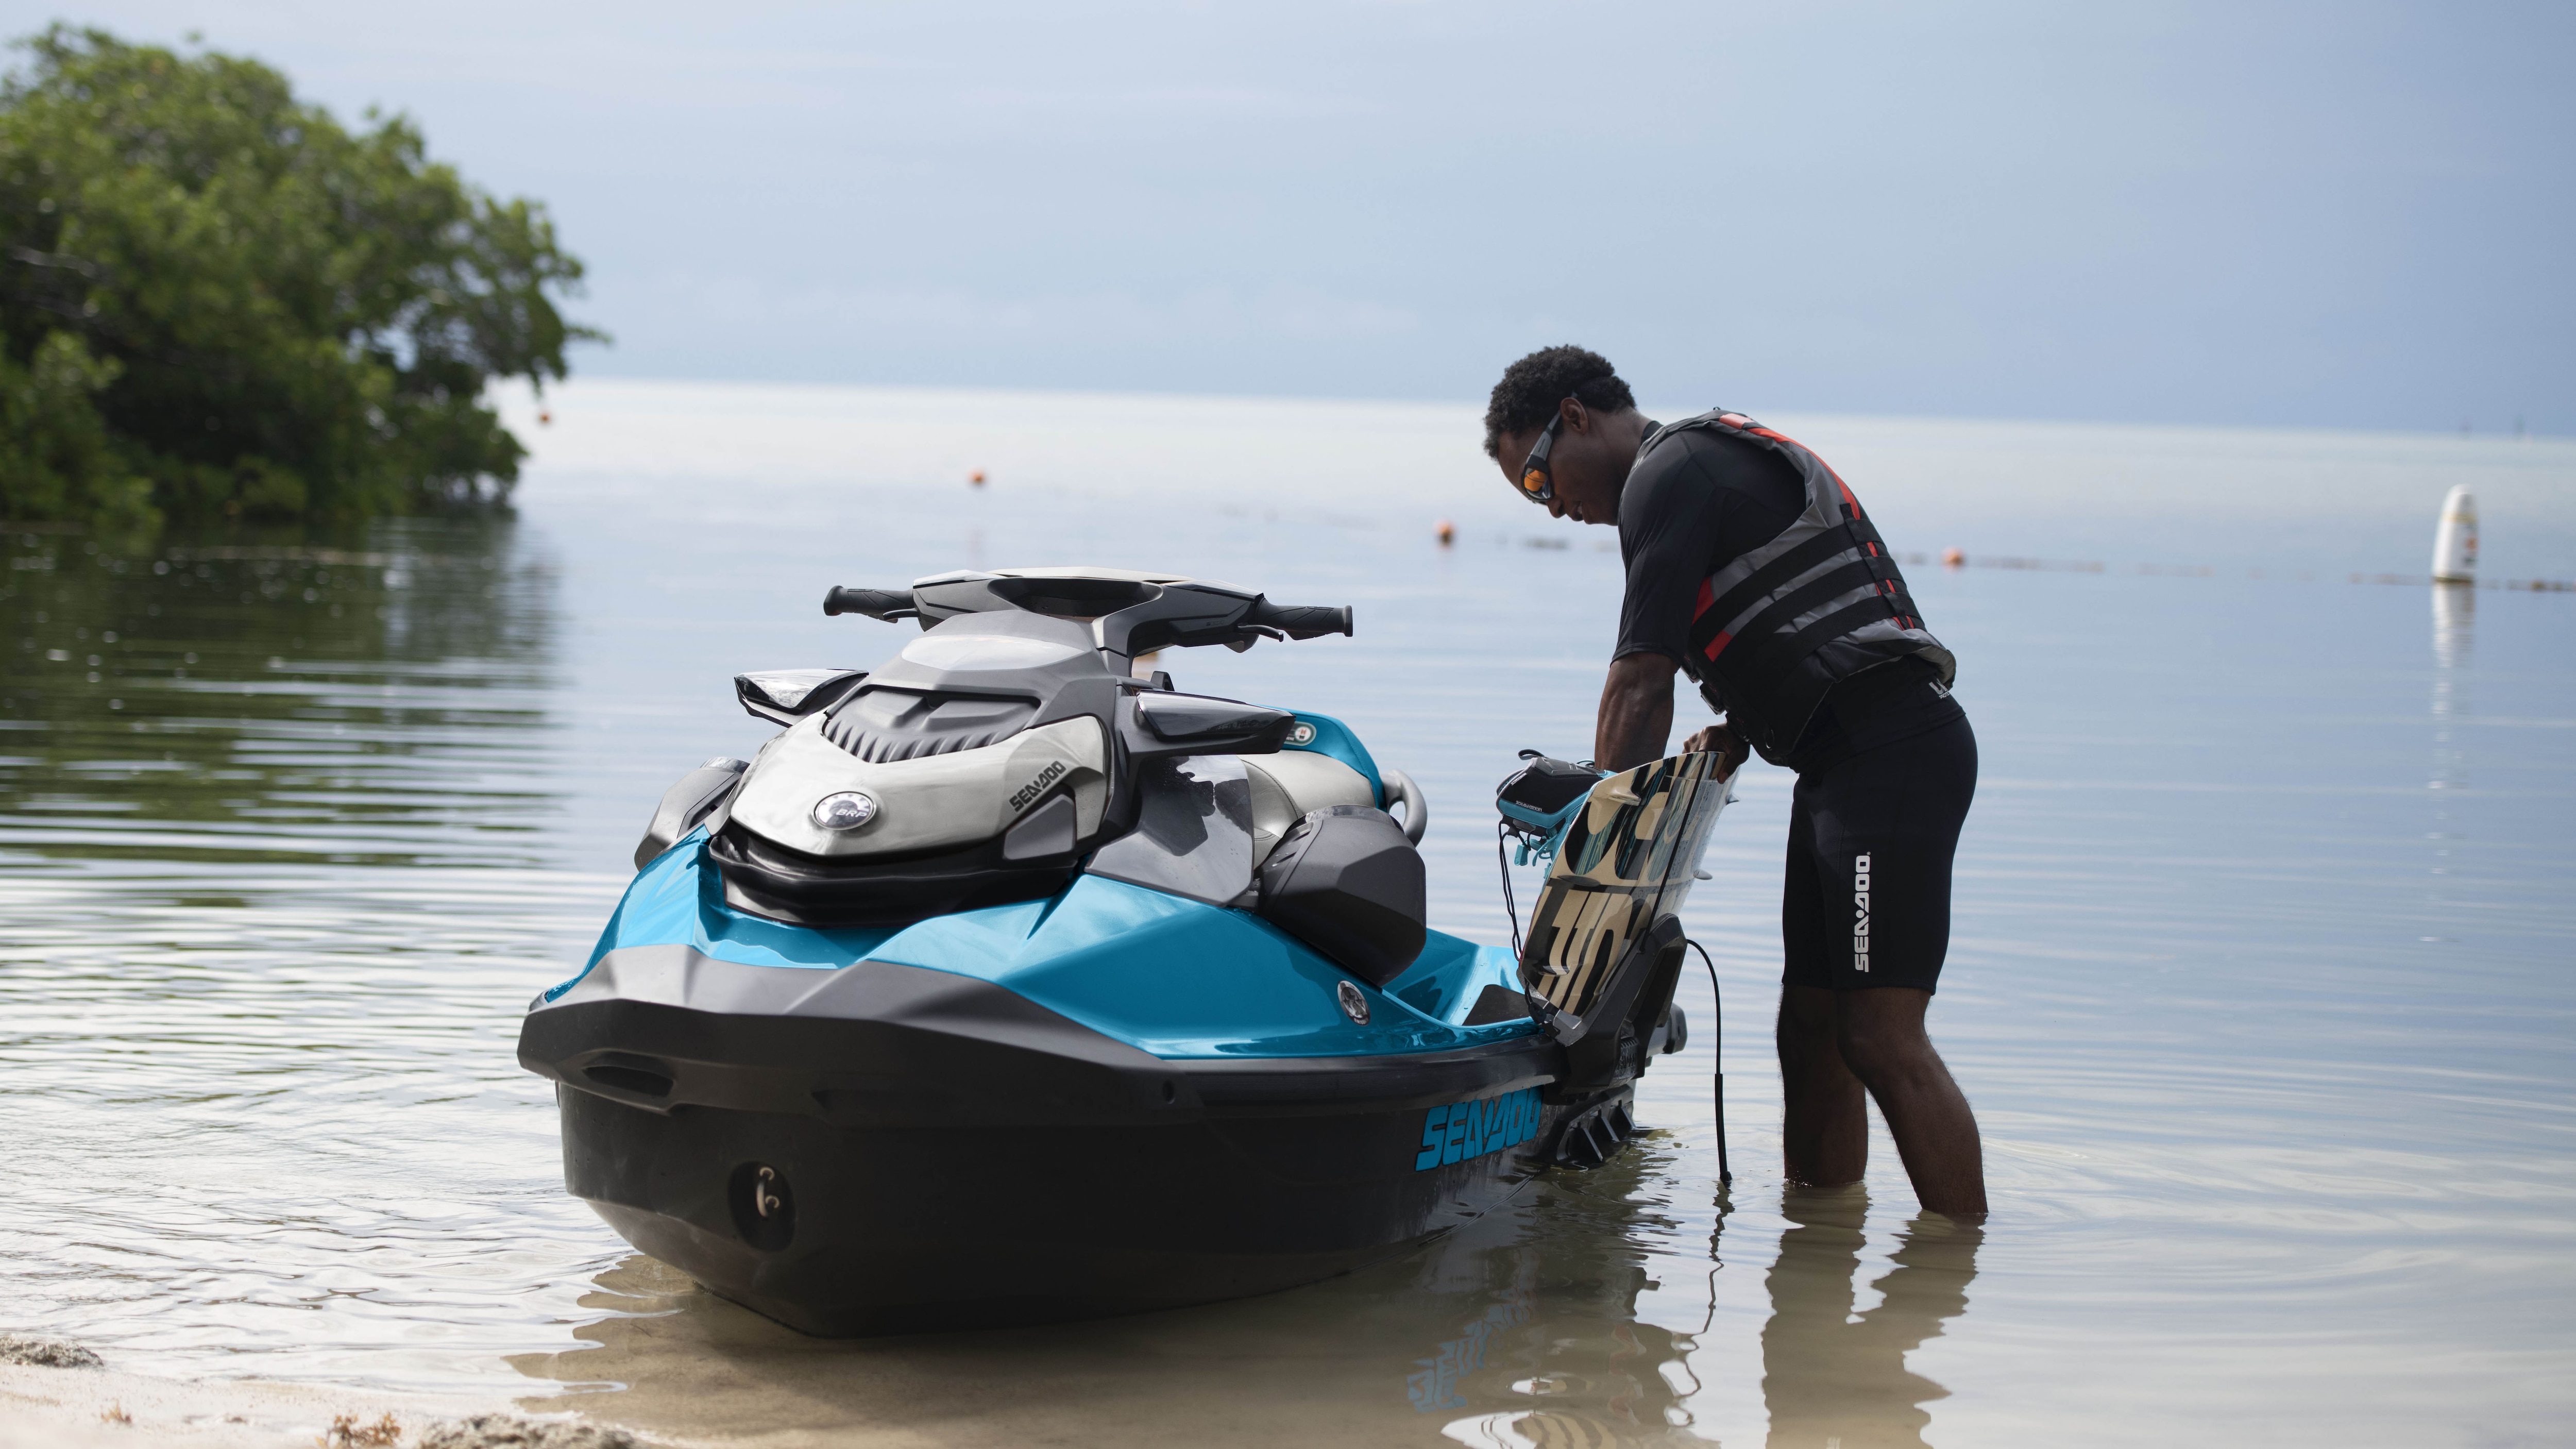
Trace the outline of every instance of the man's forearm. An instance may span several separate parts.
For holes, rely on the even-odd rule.
[[[1603,769],[1620,770],[1661,758],[1672,726],[1674,662],[1660,654],[1642,653],[1626,655],[1611,664],[1597,718],[1593,761]]]

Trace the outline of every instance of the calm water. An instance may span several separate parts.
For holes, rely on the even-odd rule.
[[[550,1097],[511,1060],[519,1008],[583,956],[659,789],[697,759],[757,744],[727,677],[756,666],[875,663],[902,634],[817,610],[821,590],[969,564],[1095,562],[1187,570],[1360,609],[1357,639],[1165,656],[1182,685],[1339,713],[1430,793],[1435,924],[1501,940],[1486,794],[1523,744],[1582,754],[1619,588],[1608,532],[1552,525],[1503,496],[1475,450],[1471,409],[594,385],[561,396],[512,522],[393,522],[350,537],[171,538],[129,553],[74,534],[11,533],[0,629],[0,1327],[77,1335],[129,1369],[506,1393],[687,1435],[980,1443],[1908,1444],[2257,1442],[2499,1445],[2561,1441],[2576,1400],[2576,596],[2348,583],[2423,569],[2436,503],[2454,481],[2479,488],[2492,575],[2576,577],[2576,446],[2444,439],[1790,419],[1868,498],[1897,547],[2104,564],[2103,571],[1913,568],[1932,625],[1958,651],[1985,772],[1961,854],[1956,938],[1933,1026],[1985,1124],[1997,1214],[1981,1235],[1922,1220],[1882,1136],[1865,1191],[1783,1193],[1767,1042],[1787,775],[1749,770],[1690,921],[1725,977],[1733,1191],[1715,1183],[1704,1032],[1645,1081],[1646,1141],[1605,1171],[1557,1178],[1435,1250],[1301,1292],[1096,1326],[856,1344],[806,1341],[688,1288],[561,1195]]]

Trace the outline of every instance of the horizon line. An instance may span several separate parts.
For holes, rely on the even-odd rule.
[[[929,383],[666,376],[588,373],[575,375],[541,386],[521,377],[493,379],[486,394],[516,392],[533,395],[578,385],[596,384],[750,390],[939,393],[995,396],[1084,397],[1181,402],[1285,405],[1310,404],[1397,409],[1483,409],[1483,402],[1463,399],[1371,397],[1322,394],[1192,391],[979,383]],[[1774,415],[1859,421],[2134,430],[2154,432],[2218,432],[2281,435],[2369,436],[2476,443],[2576,444],[2576,435],[2529,430],[2519,432],[2359,427],[2320,424],[2079,418],[2029,415],[1884,412],[1794,406]],[[1673,418],[1693,415],[1676,409]]]

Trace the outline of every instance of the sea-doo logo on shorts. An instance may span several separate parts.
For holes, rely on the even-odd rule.
[[[1855,880],[1854,970],[1865,973],[1870,970],[1870,919],[1871,857],[1865,853],[1855,857]]]
[[[1059,760],[1049,765],[1033,780],[1009,798],[1009,808],[1017,811],[1036,799],[1046,788],[1065,774],[1068,768],[1065,762]]]
[[[1540,1118],[1539,1092],[1534,1087],[1492,1098],[1433,1107],[1428,1111],[1415,1167],[1421,1171],[1478,1157],[1526,1141],[1537,1134]]]

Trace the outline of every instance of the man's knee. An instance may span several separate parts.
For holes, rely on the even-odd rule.
[[[1838,1038],[1838,1047],[1848,1068],[1874,1092],[1900,1088],[1917,1080],[1929,1080],[1938,1069],[1938,1058],[1926,1040],[1876,1035],[1865,1032],[1846,1032]]]
[[[1939,1060],[1923,1028],[1922,1011],[1929,994],[1898,988],[1876,988],[1847,993],[1836,1021],[1838,1050],[1855,1075],[1872,1088],[1896,1085],[1941,1071]]]

